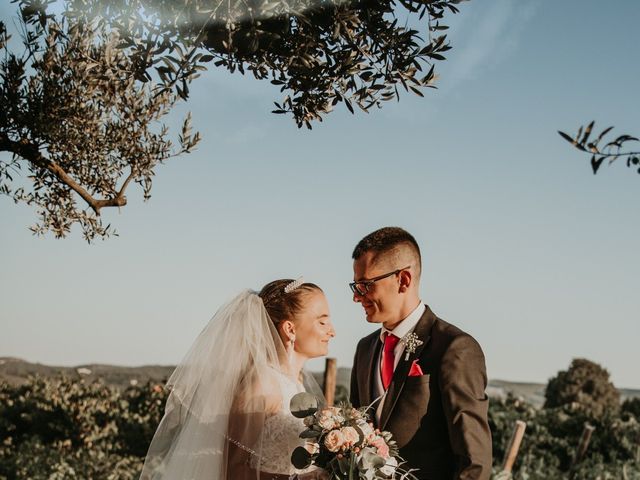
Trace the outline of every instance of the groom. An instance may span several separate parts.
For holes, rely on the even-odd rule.
[[[487,419],[488,399],[485,393],[487,381],[484,357],[481,348],[471,336],[439,318],[419,298],[419,285],[421,270],[420,250],[413,236],[401,228],[387,227],[373,232],[362,239],[353,252],[354,282],[350,284],[354,301],[362,304],[368,323],[380,324],[381,329],[361,339],[357,346],[351,377],[351,402],[355,407],[368,406],[378,398],[371,411],[378,429],[391,431],[400,449],[400,456],[407,462],[404,469],[419,469],[414,473],[421,480],[488,480],[492,471],[491,436]]]

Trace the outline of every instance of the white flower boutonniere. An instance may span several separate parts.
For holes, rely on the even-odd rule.
[[[417,347],[423,344],[423,341],[419,339],[419,337],[414,332],[410,332],[404,336],[399,342],[404,345],[405,351],[406,353],[405,358],[406,362],[409,358],[410,354],[414,353]]]

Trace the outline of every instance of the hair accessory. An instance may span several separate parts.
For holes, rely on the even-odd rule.
[[[300,287],[304,282],[304,280],[302,276],[299,277],[299,278],[288,284],[284,287],[284,293],[287,294]]]

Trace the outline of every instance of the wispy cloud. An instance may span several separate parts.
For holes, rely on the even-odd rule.
[[[448,64],[440,70],[444,81],[441,87],[445,90],[452,89],[464,81],[476,75],[484,69],[494,66],[503,61],[516,51],[525,25],[534,17],[537,7],[532,1],[498,0],[491,0],[482,2],[473,2],[467,6],[463,6],[459,23],[452,27],[450,36],[453,49],[448,56]]]
[[[268,135],[264,125],[262,126],[250,124],[241,128],[226,138],[226,142],[231,145],[255,145],[261,143]]]

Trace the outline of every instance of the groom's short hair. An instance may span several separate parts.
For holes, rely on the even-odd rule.
[[[374,259],[376,260],[387,254],[397,254],[400,249],[405,250],[409,252],[416,264],[417,272],[417,276],[420,277],[421,265],[421,256],[420,249],[414,237],[407,231],[399,227],[383,227],[365,236],[356,246],[351,257],[355,260],[359,259],[363,255],[368,252],[374,252]],[[405,265],[396,265],[395,268],[403,268]]]

